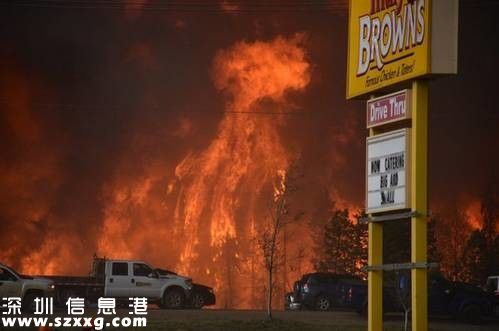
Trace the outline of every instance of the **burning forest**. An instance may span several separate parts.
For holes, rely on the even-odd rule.
[[[147,243],[147,247],[139,249],[156,261],[165,261],[181,273],[191,275],[206,282],[214,282],[216,290],[227,286],[228,307],[250,307],[249,294],[258,290],[246,285],[261,278],[261,267],[256,246],[247,243],[255,242],[262,223],[268,216],[266,212],[266,202],[271,198],[272,186],[280,172],[286,172],[292,160],[298,157],[298,153],[287,149],[281,140],[279,129],[287,123],[284,116],[264,117],[269,112],[278,113],[293,111],[287,93],[304,91],[310,80],[309,64],[303,44],[304,35],[296,35],[289,38],[279,37],[267,42],[240,42],[216,54],[213,64],[213,78],[216,88],[225,94],[226,102],[223,116],[214,137],[202,151],[189,153],[176,165],[173,179],[160,169],[147,173],[130,183],[118,181],[111,189],[111,204],[106,208],[102,234],[98,241],[98,253],[105,256],[131,258],[137,254],[137,247]],[[162,190],[155,191],[153,186],[161,185],[161,180],[168,180]],[[133,217],[122,217],[130,212],[131,204]],[[144,218],[134,224],[135,217]]]
[[[0,261],[31,275],[86,275],[93,255],[117,259],[140,259],[191,277],[196,281],[215,287],[218,308],[263,308],[266,288],[264,258],[259,242],[270,216],[269,207],[282,180],[294,168],[300,173],[287,217],[294,220],[284,227],[279,239],[279,265],[275,278],[276,297],[280,300],[302,274],[321,268],[331,270],[324,247],[324,230],[336,231],[336,220],[365,248],[365,233],[355,227],[364,206],[365,113],[361,103],[345,101],[346,5],[342,0],[309,17],[298,11],[261,11],[223,2],[214,13],[156,10],[144,1],[133,1],[123,8],[92,8],[84,12],[55,8],[41,9],[9,7],[11,17],[4,20],[17,28],[1,30],[0,71],[0,131],[2,151],[0,162]],[[480,101],[494,88],[456,80],[434,83],[435,93],[430,100],[435,111],[430,117],[430,205],[434,222],[434,249],[444,272],[456,279],[474,278],[460,263],[472,260],[473,247],[466,244],[475,232],[483,231],[486,244],[492,246],[499,229],[497,165],[499,161],[498,152],[487,147],[499,146],[497,112]],[[468,50],[464,50],[462,64],[467,81],[481,81]],[[356,246],[354,261],[339,271],[360,271],[364,256]],[[84,29],[88,17],[94,18],[95,26]],[[465,28],[460,39],[469,40],[473,37]],[[458,155],[463,148],[471,155],[464,159]],[[471,177],[463,174],[470,169],[478,169]],[[447,124],[453,115],[454,128]],[[240,28],[226,29],[229,24]],[[485,18],[481,24],[492,24]],[[457,132],[468,132],[466,138]]]

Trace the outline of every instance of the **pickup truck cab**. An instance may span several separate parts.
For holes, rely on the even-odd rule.
[[[29,312],[34,310],[34,300],[38,297],[51,297],[54,293],[54,283],[50,280],[42,278],[36,278],[19,274],[13,269],[0,263],[0,298],[18,297],[21,298],[22,308],[23,311]]]
[[[84,297],[89,303],[96,302],[99,297],[111,297],[116,298],[120,301],[126,301],[132,297],[146,297],[150,303],[156,303],[162,308],[178,309],[184,307],[190,298],[193,281],[189,278],[174,274],[161,277],[157,271],[145,262],[140,260],[111,260],[94,257],[92,268],[89,276],[46,276],[55,282],[56,294],[56,302],[60,305],[64,305],[69,297]]]
[[[104,295],[107,297],[123,297],[127,298],[132,297],[146,297],[151,301],[156,302],[161,306],[167,308],[182,308],[190,295],[190,291],[192,287],[192,281],[190,278],[174,275],[162,277],[150,266],[143,261],[117,260],[109,260],[105,262],[105,278]]]

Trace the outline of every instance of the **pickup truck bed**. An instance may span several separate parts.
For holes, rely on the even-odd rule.
[[[91,302],[96,302],[98,298],[104,296],[104,278],[78,276],[42,276],[53,281],[55,286],[55,301],[57,305],[64,306],[69,297],[78,297],[85,298]]]

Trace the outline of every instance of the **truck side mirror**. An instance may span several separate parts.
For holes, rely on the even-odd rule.
[[[152,273],[148,274],[148,277],[151,278],[159,278],[156,272],[150,272]]]

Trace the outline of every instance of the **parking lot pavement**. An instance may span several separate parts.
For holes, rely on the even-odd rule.
[[[266,320],[266,312],[259,310],[217,310],[213,309],[193,310],[167,310],[151,309],[149,312],[149,320],[155,323],[161,323],[161,320],[173,322],[182,322],[191,321],[195,323],[226,320],[235,321],[245,321]],[[274,319],[278,320],[294,322],[299,322],[322,327],[328,326],[336,330],[348,329],[349,330],[360,330],[367,329],[367,323],[366,319],[353,312],[326,312],[304,311],[273,311]],[[431,319],[429,324],[430,330],[437,331],[495,331],[499,330],[499,321],[490,322],[477,326],[458,323],[449,319],[441,318],[443,319]],[[403,319],[401,315],[387,315],[385,318],[385,326],[391,330],[400,329],[403,323]]]
[[[286,330],[291,331],[362,331],[367,330],[367,323],[366,319],[353,312],[347,311],[322,312],[308,311],[273,311],[274,321],[268,323],[265,310],[222,310],[214,309],[192,310],[163,310],[151,305],[147,315],[147,328],[129,328],[130,331],[175,331],[179,330],[190,331],[211,331],[228,330],[251,331],[257,330],[274,331]],[[499,321],[488,322],[478,326],[465,324],[442,318],[443,319],[430,319],[429,327],[430,331],[499,331]],[[403,320],[402,315],[396,315],[386,314],[385,319],[385,331],[398,331],[403,329]],[[124,317],[129,315],[129,309],[117,309],[117,316]],[[65,310],[59,309],[54,313],[58,316],[65,316]],[[95,316],[97,311],[90,309],[87,316]],[[77,329],[61,328],[57,331],[73,330]],[[25,331],[38,330],[27,328],[21,328]],[[106,328],[106,330],[119,330],[115,328]],[[8,330],[18,330],[12,328]]]

